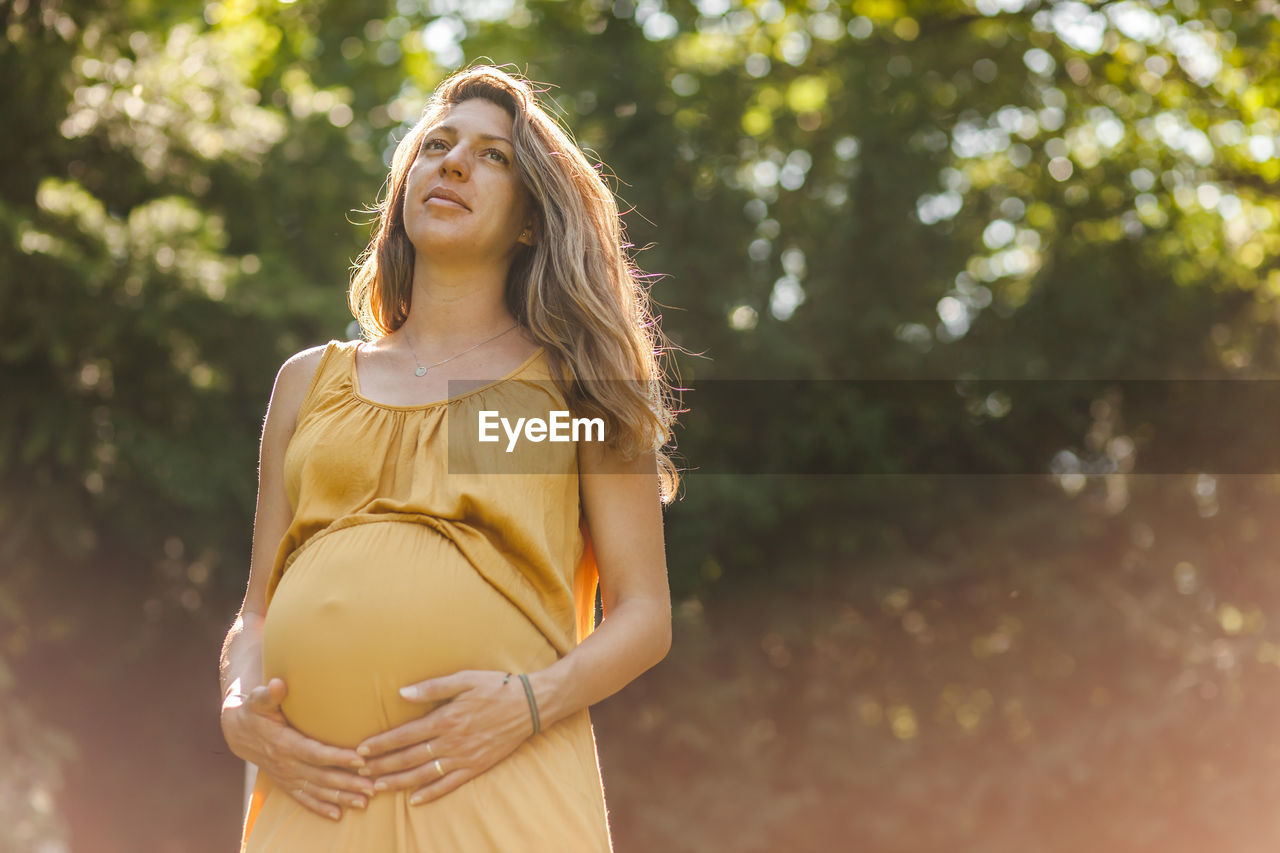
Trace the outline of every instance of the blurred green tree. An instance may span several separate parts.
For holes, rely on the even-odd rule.
[[[987,461],[1013,457],[983,426],[1016,411],[1022,440],[1046,465],[1064,447],[1105,456],[1136,422],[1115,399],[1083,417],[1063,379],[1271,377],[1277,354],[1277,17],[1267,2],[1134,2],[668,0],[321,3],[14,0],[0,8],[3,136],[0,147],[0,387],[8,405],[0,426],[0,659],[41,689],[19,701],[3,677],[5,731],[70,729],[87,738],[101,723],[75,700],[155,677],[141,663],[178,632],[208,654],[243,590],[252,517],[257,438],[273,374],[290,353],[348,332],[345,271],[368,237],[359,210],[375,200],[393,144],[447,70],[483,56],[539,79],[581,144],[608,165],[641,266],[661,276],[653,288],[674,341],[708,357],[678,356],[682,376],[696,382],[725,379],[1020,379],[995,396],[914,411],[909,397],[835,410],[819,389],[768,423],[736,422],[721,410],[690,418],[678,441],[687,461],[760,459],[781,471],[798,451],[895,462],[894,426],[910,418]],[[900,571],[907,553],[919,584],[945,584],[984,565],[956,554],[1026,540],[1055,525],[1065,543],[1106,542],[1137,511],[1188,497],[1188,481],[1171,477],[1149,492],[1126,480],[1067,472],[1034,494],[1017,478],[948,490],[929,478],[715,477],[694,474],[669,519],[670,562],[676,595],[830,583],[857,560],[863,575]],[[14,847],[65,834],[52,808],[66,741],[45,736],[8,743],[4,784],[37,791],[6,824]],[[173,805],[153,786],[138,807],[163,816],[147,829],[155,846],[184,832],[200,804]],[[1197,507],[1230,494],[1242,508],[1264,499],[1268,484],[1215,491],[1197,479]],[[83,808],[123,838],[138,825],[131,812]],[[59,686],[36,681],[76,659]],[[1110,621],[1104,640],[1123,643],[1125,624]],[[1139,679],[1150,662],[1138,656],[1125,678]],[[73,801],[102,795],[72,783]],[[674,848],[656,833],[646,846]]]

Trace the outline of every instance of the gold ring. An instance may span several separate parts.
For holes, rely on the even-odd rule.
[[[433,749],[430,742],[428,740],[425,744],[428,751],[430,757],[434,759],[435,758]]]
[[[439,759],[435,759],[434,764],[435,768],[442,778],[445,774],[441,766],[441,763]]]
[[[304,779],[301,786],[300,791],[304,792],[308,789],[309,782],[308,780]]]

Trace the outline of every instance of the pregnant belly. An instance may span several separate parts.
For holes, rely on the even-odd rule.
[[[532,671],[556,661],[555,649],[505,596],[485,580],[447,537],[419,522],[390,521],[359,524],[328,533],[307,545],[286,571],[273,596],[264,624],[263,660],[264,678],[283,677],[289,690],[281,708],[291,724],[305,734],[335,745],[353,747],[365,738],[428,712],[431,706],[407,702],[398,694],[399,687],[466,669]]]

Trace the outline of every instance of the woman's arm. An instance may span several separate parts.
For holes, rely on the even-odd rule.
[[[543,727],[613,695],[665,657],[671,644],[671,611],[656,460],[651,452],[629,462],[599,444],[583,442],[579,455],[582,502],[598,564],[604,620],[581,644],[551,666],[529,675]]]
[[[269,685],[263,685],[261,642],[266,609],[266,588],[277,550],[293,517],[284,484],[283,459],[295,427],[298,411],[325,347],[314,347],[287,360],[278,373],[267,412],[260,448],[259,484],[248,585],[243,605],[224,642],[219,668],[223,698],[220,718],[224,736],[233,754],[256,765],[309,809],[335,819],[340,817],[342,805],[363,808],[372,792],[369,780],[342,768],[359,768],[365,763],[353,750],[334,747],[308,738],[289,726],[279,708],[288,687],[278,678]]]
[[[241,609],[225,640],[220,663],[220,674],[224,703],[240,704],[233,697],[248,693],[262,682],[261,651],[260,647],[262,624],[266,610],[266,589],[276,552],[293,518],[284,483],[283,466],[284,456],[294,432],[301,403],[323,353],[323,347],[316,347],[298,354],[286,361],[277,374],[268,406],[260,444],[258,490],[247,588]]]

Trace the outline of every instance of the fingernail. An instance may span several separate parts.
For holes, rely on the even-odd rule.
[[[353,806],[357,808],[362,809],[366,808],[366,801],[362,798],[358,798],[353,801]]]
[[[418,805],[422,803],[424,799],[424,797],[420,795],[415,795],[410,798],[409,803],[412,805]]]
[[[380,780],[374,783],[374,791],[381,791],[386,790],[388,786],[385,781]]]
[[[356,751],[361,756],[368,756],[371,752],[368,746],[363,746],[358,747]]]
[[[360,766],[357,771],[359,775],[364,776],[369,776],[371,772],[368,767]]]
[[[333,810],[328,813],[329,817],[334,820],[339,820],[341,813],[337,810]]]
[[[417,689],[411,686],[400,688],[399,692],[404,699],[412,699],[417,698],[418,694]]]

